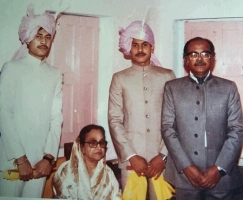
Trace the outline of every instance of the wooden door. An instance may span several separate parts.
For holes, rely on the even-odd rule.
[[[67,142],[73,142],[78,135],[82,127],[89,124],[97,122],[97,99],[98,77],[98,47],[99,25],[99,18],[68,15],[62,15],[57,22],[57,29],[51,52],[49,58],[51,64],[60,69],[63,77],[63,111],[64,119],[62,129],[62,133],[60,146]]]

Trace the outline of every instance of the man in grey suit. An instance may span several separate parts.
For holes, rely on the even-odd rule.
[[[190,40],[185,44],[184,51],[184,60],[185,66],[190,72],[189,76],[166,82],[162,110],[162,136],[168,149],[168,153],[167,166],[165,172],[165,179],[176,187],[176,199],[181,200],[210,200],[214,199],[229,200],[234,199],[236,192],[243,186],[243,180],[237,166],[237,162],[240,155],[242,144],[243,128],[242,111],[240,97],[235,83],[231,81],[211,75],[215,64],[215,56],[214,45],[210,40],[197,37]]]
[[[167,150],[162,140],[160,132],[161,128],[160,124],[161,118],[162,97],[163,95],[165,82],[175,78],[174,71],[161,67],[154,54],[154,38],[153,33],[149,26],[139,21],[135,21],[129,25],[126,29],[121,31],[120,41],[119,45],[124,55],[131,57],[132,62],[132,66],[114,74],[110,85],[109,102],[109,113],[108,113],[110,132],[115,148],[119,158],[119,168],[121,168],[122,181],[121,182],[123,190],[125,188],[127,177],[129,173],[129,169],[133,169],[139,176],[145,176],[149,179],[153,177],[158,178],[165,167],[165,159],[167,154]],[[150,199],[156,199],[155,195],[153,191],[153,187],[150,187]]]

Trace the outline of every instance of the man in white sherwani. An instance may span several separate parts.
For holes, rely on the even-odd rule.
[[[114,74],[111,82],[109,96],[109,108],[108,117],[111,136],[119,158],[119,168],[121,168],[121,183],[123,191],[126,185],[127,179],[130,172],[129,169],[133,169],[139,176],[144,176],[148,178],[150,199],[157,199],[151,182],[151,178],[158,178],[165,167],[165,163],[167,150],[161,137],[161,116],[162,100],[165,82],[175,78],[173,71],[162,67],[154,54],[154,36],[150,27],[140,21],[135,21],[129,25],[126,29],[121,31],[119,45],[125,56],[131,56],[132,66]]]
[[[46,58],[50,50],[55,30],[55,19],[50,13],[44,13],[40,15],[34,15],[33,7],[29,5],[27,15],[23,18],[19,28],[19,37],[23,45],[20,48],[15,54],[12,61],[5,63],[2,69],[0,81],[0,171],[16,168],[19,172],[19,180],[13,182],[9,180],[4,180],[0,172],[0,196],[41,198],[46,178],[50,173],[57,157],[61,131],[62,118],[62,106],[61,75],[59,70],[51,66],[46,62]]]

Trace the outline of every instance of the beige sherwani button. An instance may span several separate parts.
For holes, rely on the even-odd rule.
[[[150,129],[147,129],[148,134],[150,131]]]
[[[146,104],[149,102],[146,100],[145,103]]]
[[[144,87],[144,90],[147,90],[147,87]]]
[[[148,76],[146,75],[148,74],[143,74],[144,77]]]
[[[149,118],[149,115],[146,115],[146,118]]]

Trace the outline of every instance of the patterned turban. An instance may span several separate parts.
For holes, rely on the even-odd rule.
[[[119,46],[122,51],[124,55],[130,55],[131,45],[133,38],[141,40],[143,40],[149,43],[154,47],[155,47],[154,35],[153,32],[149,26],[145,22],[143,25],[142,21],[135,21],[131,23],[125,30],[123,28],[120,32]],[[160,62],[158,60],[154,54],[153,52],[151,55],[151,61],[153,65],[157,66],[161,66]]]
[[[27,46],[26,43],[32,41],[40,28],[42,28],[46,30],[53,37],[55,33],[55,20],[54,16],[47,12],[44,13],[39,15],[35,15],[34,12],[34,8],[32,4],[27,8],[27,16],[23,17],[18,31],[20,42],[21,40],[22,45],[15,53],[12,59],[13,60],[17,60],[22,58],[25,57],[28,52]]]

